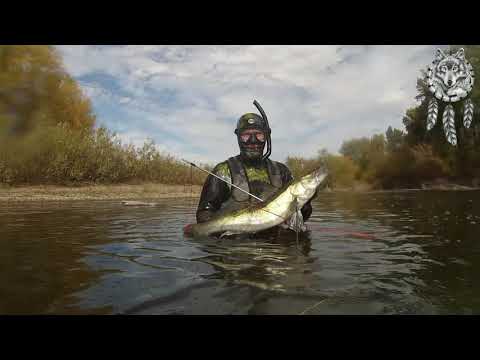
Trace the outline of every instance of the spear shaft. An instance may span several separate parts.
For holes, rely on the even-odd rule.
[[[184,162],[208,174],[213,176],[226,183],[251,196],[256,199],[262,202],[265,202],[262,199],[237,186],[218,176],[204,169],[199,167],[193,163],[185,160],[184,159],[180,159]]]

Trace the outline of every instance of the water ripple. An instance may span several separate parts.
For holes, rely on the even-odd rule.
[[[314,211],[308,223],[312,230],[297,243],[295,237],[287,234],[272,238],[210,239],[199,241],[183,236],[183,227],[196,220],[192,199],[166,200],[153,207],[126,207],[115,201],[0,203],[0,294],[0,308],[5,313],[79,313],[240,314],[333,314],[337,313],[408,314],[480,313],[480,288],[476,280],[480,267],[480,243],[477,235],[480,229],[480,207],[476,206],[477,192],[449,193],[402,192],[365,194],[321,193],[313,204]]]

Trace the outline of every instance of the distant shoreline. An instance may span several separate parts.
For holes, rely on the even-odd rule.
[[[132,200],[182,198],[186,198],[190,197],[199,198],[202,187],[198,185],[173,185],[150,183],[144,184],[127,184],[93,185],[65,186],[55,185],[32,185],[12,186],[0,185],[0,202],[45,201],[101,200]],[[453,184],[444,184],[440,185],[426,186],[419,188],[377,189],[366,187],[327,189],[323,191],[327,193],[357,193],[361,194],[376,193],[423,191],[479,191],[480,187],[470,187]]]
[[[149,183],[144,184],[123,184],[101,185],[66,186],[52,185],[35,185],[13,186],[0,186],[0,202],[45,201],[60,201],[83,200],[129,200],[179,198],[198,197],[201,191],[201,186],[197,185],[172,185]]]

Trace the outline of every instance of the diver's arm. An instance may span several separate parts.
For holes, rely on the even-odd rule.
[[[222,203],[228,199],[230,191],[228,185],[224,182],[211,175],[208,175],[203,187],[199,203],[196,214],[197,223],[205,222],[211,219],[211,218],[221,207]]]
[[[313,210],[311,205],[311,201],[317,196],[317,191],[314,195],[301,209],[302,216],[304,221],[307,221],[310,217],[312,213]],[[281,169],[282,179],[283,185],[294,179],[288,167],[283,164],[281,164],[280,169]]]
[[[312,208],[311,202],[313,198],[312,198],[302,207],[301,211],[304,221],[307,221],[310,217],[312,213],[313,209]],[[315,195],[314,196],[315,198]]]

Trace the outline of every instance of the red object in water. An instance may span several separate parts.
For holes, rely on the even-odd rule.
[[[338,234],[343,236],[347,236],[364,239],[373,240],[377,238],[372,234],[365,233],[361,232],[352,232],[345,229],[337,228],[327,228],[308,225],[308,227],[312,230],[324,233],[333,233]]]
[[[187,224],[184,228],[184,234],[187,235],[191,235],[192,229],[192,225],[194,224]]]
[[[354,233],[346,233],[344,234],[353,237],[365,239],[369,240],[373,240],[377,238],[375,236],[370,234],[357,232],[352,232]]]

